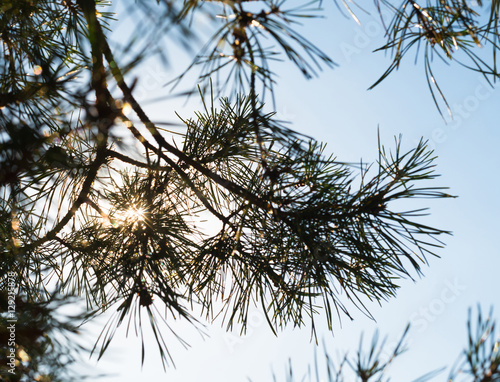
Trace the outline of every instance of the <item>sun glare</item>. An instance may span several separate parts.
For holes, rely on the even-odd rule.
[[[145,220],[145,210],[142,208],[138,206],[131,206],[130,208],[125,211],[121,217],[121,220],[125,222],[130,224],[130,223],[134,225]]]

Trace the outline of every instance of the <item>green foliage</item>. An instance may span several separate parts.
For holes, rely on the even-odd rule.
[[[463,352],[456,365],[450,374],[449,381],[460,381],[489,382],[500,381],[500,337],[497,333],[496,328],[496,322],[493,318],[493,309],[491,308],[488,315],[484,318],[479,307],[475,326],[472,321],[472,314],[469,310],[469,317],[467,325],[468,335],[468,346]]]
[[[0,369],[2,381],[31,381],[50,382],[67,381],[76,378],[81,381],[87,377],[83,375],[74,375],[69,366],[82,361],[77,352],[87,350],[76,342],[79,333],[78,326],[85,318],[85,314],[62,318],[58,310],[65,305],[76,302],[66,296],[59,296],[55,292],[50,300],[39,299],[35,301],[29,300],[25,295],[16,295],[15,300],[15,309],[11,314],[8,305],[12,303],[6,291],[0,294],[0,303],[2,310],[0,317]],[[15,346],[12,339],[11,333],[15,334]],[[9,329],[14,326],[14,331]]]
[[[394,349],[387,349],[386,339],[380,341],[378,331],[376,331],[368,348],[363,345],[363,336],[361,336],[359,348],[354,357],[347,352],[337,363],[332,360],[325,345],[324,359],[318,359],[315,352],[315,361],[313,373],[309,368],[308,373],[301,377],[299,381],[316,381],[341,382],[345,381],[362,382],[389,382],[391,373],[390,368],[394,363],[401,362],[398,357],[408,350],[406,344],[410,326],[408,325]],[[469,310],[469,319],[467,324],[468,338],[467,347],[459,357],[456,364],[451,370],[450,374],[446,380],[450,382],[491,382],[500,381],[500,353],[499,349],[500,337],[496,330],[496,323],[492,316],[493,308],[485,320],[478,306],[476,324],[472,325],[472,310]],[[416,382],[422,382],[436,379],[443,372],[445,368],[429,372],[411,381]],[[291,360],[286,372],[286,382],[298,381]],[[276,380],[276,373],[273,378]],[[410,376],[404,379],[409,380]]]
[[[116,308],[116,314],[100,336],[102,356],[118,326],[127,319],[140,320],[145,310],[165,361],[170,357],[161,333],[161,321],[168,317],[183,318],[197,325],[192,306],[198,304],[209,321],[221,314],[229,328],[238,323],[245,330],[249,306],[260,304],[272,330],[311,322],[313,331],[315,314],[323,308],[332,329],[336,315],[350,315],[351,303],[369,314],[363,304],[368,300],[381,301],[394,295],[401,278],[419,274],[427,256],[442,244],[437,237],[448,231],[426,226],[420,216],[423,210],[396,210],[399,202],[416,198],[448,198],[443,188],[434,186],[434,157],[423,142],[405,151],[398,139],[392,152],[379,143],[379,160],[371,166],[346,164],[324,154],[325,146],[282,125],[263,104],[266,89],[271,89],[276,79],[270,64],[282,53],[309,79],[324,66],[333,67],[334,62],[296,30],[296,20],[318,14],[320,3],[291,6],[285,1],[234,2],[230,1],[200,2],[140,1],[127,5],[125,16],[140,15],[143,23],[125,50],[112,41],[112,15],[108,1],[78,0],[1,1],[0,26],[0,232],[2,276],[13,271],[21,294],[29,301],[51,297],[54,284],[65,294],[83,296],[94,315]],[[167,55],[161,44],[168,35],[190,50],[200,36],[190,22],[219,14],[216,32],[178,80],[196,66],[200,66],[201,89],[206,90],[214,77],[211,97],[203,96],[204,108],[191,119],[181,120],[185,129],[176,139],[153,122],[133,94],[134,82],[130,75],[151,54]],[[389,2],[375,3],[393,12],[388,44],[382,49],[395,49],[395,60],[383,78],[395,69],[409,48],[423,39],[432,50],[442,49],[449,58],[455,42],[466,51],[480,38],[496,45],[498,9],[492,5],[487,28],[476,27],[478,15],[462,1],[452,0],[422,7],[410,1],[400,9]],[[474,55],[481,73],[496,76],[495,65],[486,66]],[[135,144],[125,144],[119,134],[127,135]],[[426,49],[425,68],[433,79]],[[417,21],[425,33],[413,33]],[[224,94],[218,105],[213,94]],[[134,117],[127,117],[126,109],[131,109]],[[256,92],[262,84],[262,97]]]
[[[412,49],[416,49],[417,56],[423,55],[426,79],[433,98],[438,108],[440,99],[444,102],[450,114],[450,109],[433,73],[432,62],[434,58],[438,58],[447,63],[454,61],[467,68],[479,72],[489,81],[498,77],[496,52],[498,48],[499,36],[498,21],[500,1],[491,1],[488,5],[480,0],[476,2],[472,2],[465,0],[452,0],[448,1],[434,0],[428,0],[424,3],[411,0],[405,1],[397,5],[387,0],[375,0],[383,7],[387,7],[391,16],[387,29],[387,43],[378,49],[392,51],[393,61],[387,70],[371,88],[383,81],[392,71],[398,68],[402,60]],[[491,56],[479,53],[476,49],[484,46],[492,48]]]

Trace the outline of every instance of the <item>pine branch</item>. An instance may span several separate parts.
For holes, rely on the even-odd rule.
[[[157,171],[167,171],[167,172],[172,170],[172,168],[164,166],[156,165],[154,164],[141,162],[114,150],[108,149],[107,154],[110,158],[114,158],[137,167]],[[148,149],[155,148],[152,146],[147,146]]]
[[[102,57],[103,43],[100,32],[100,26],[97,20],[94,0],[77,0],[78,4],[83,10],[89,26],[89,33],[91,45],[92,63],[92,87],[95,92],[96,100],[96,108],[98,111],[99,128],[100,134],[97,138],[96,152],[95,159],[89,167],[86,177],[83,183],[79,194],[64,217],[48,232],[41,238],[23,247],[22,251],[27,252],[35,248],[48,241],[55,239],[57,234],[61,231],[77,212],[81,205],[87,201],[94,182],[101,167],[108,159],[107,145],[109,128],[113,125],[116,114],[109,105],[105,71]]]

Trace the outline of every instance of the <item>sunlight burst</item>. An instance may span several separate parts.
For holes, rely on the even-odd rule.
[[[138,227],[140,224],[146,220],[146,210],[138,205],[132,205],[126,210],[121,212],[116,218],[117,218],[114,224],[121,225],[124,227],[126,226],[131,227],[134,229]]]
[[[145,211],[143,208],[136,206],[131,206],[129,209],[124,212],[123,216],[123,220],[130,222],[135,223],[142,221],[145,219]]]

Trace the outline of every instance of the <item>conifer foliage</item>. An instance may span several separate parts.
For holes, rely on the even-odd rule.
[[[140,320],[140,312],[147,312],[165,361],[170,357],[162,335],[162,320],[181,317],[197,324],[191,305],[201,305],[203,317],[210,320],[221,313],[227,325],[246,324],[249,305],[259,304],[273,332],[285,326],[313,323],[317,312],[323,310],[331,328],[337,315],[349,315],[353,305],[363,310],[365,300],[381,301],[394,295],[400,278],[419,274],[427,256],[442,244],[437,238],[448,231],[426,226],[420,218],[423,210],[400,210],[393,207],[395,201],[418,198],[445,198],[450,196],[435,184],[434,157],[423,142],[405,152],[398,139],[391,151],[379,143],[379,160],[371,166],[353,166],[324,154],[324,145],[285,126],[264,105],[265,94],[271,92],[276,80],[271,63],[276,56],[287,57],[308,79],[335,62],[294,29],[299,18],[317,15],[320,3],[293,5],[286,1],[191,1],[143,0],[122,3],[141,21],[131,43],[113,40],[113,3],[101,0],[20,0],[0,2],[0,232],[2,276],[14,271],[19,293],[28,304],[49,300],[57,294],[82,296],[94,315],[113,309],[116,317],[102,333],[100,351],[104,352],[117,326],[130,318]],[[453,45],[459,45],[468,51],[485,39],[496,47],[498,2],[492,2],[489,23],[480,27],[481,18],[462,0],[435,1],[423,6],[408,0],[400,8],[388,1],[375,1],[375,5],[393,11],[386,48],[394,50],[394,61],[383,78],[400,65],[403,56],[416,41],[426,44],[426,73],[435,85],[427,53],[443,50],[447,59],[454,60]],[[196,93],[198,83],[204,108],[189,119],[182,119],[183,133],[175,139],[149,116],[134,94],[134,79],[131,74],[152,53],[165,54],[166,35],[187,46],[201,38],[193,27],[199,18],[215,23],[214,34],[176,82],[185,83],[189,73],[199,69],[199,79],[187,93]],[[486,75],[496,75],[494,64],[488,65],[474,55],[468,55]],[[215,233],[202,228],[205,218],[214,223]],[[120,134],[127,134],[137,145],[124,143]]]

